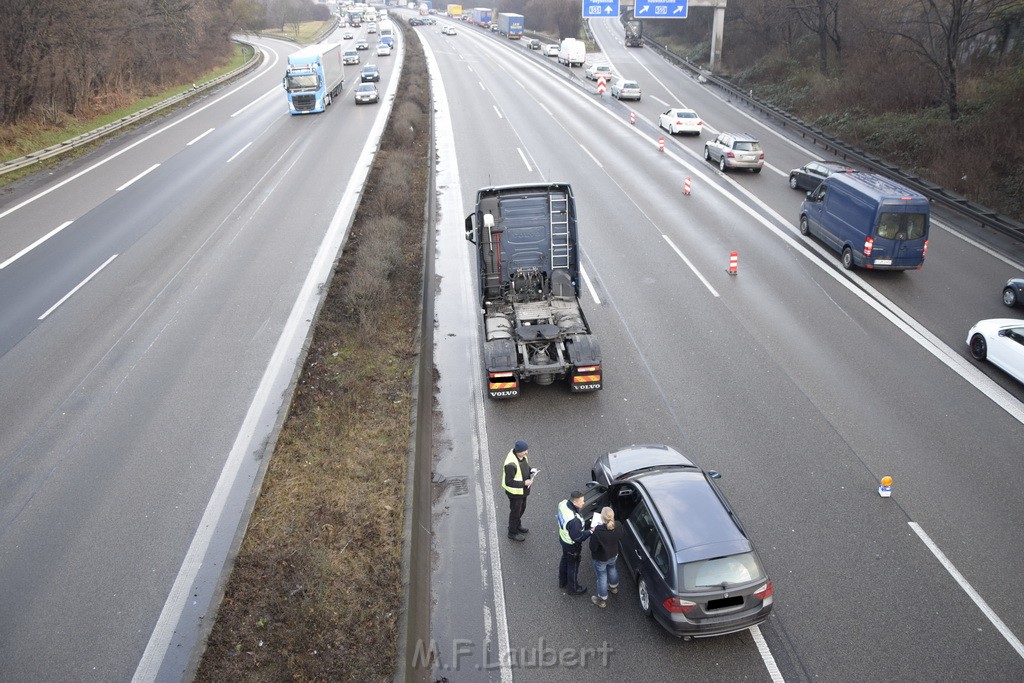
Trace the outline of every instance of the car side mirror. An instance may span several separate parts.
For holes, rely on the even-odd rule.
[[[715,479],[720,479],[721,475],[718,471],[714,470],[708,470],[707,473],[710,478]]]
[[[465,227],[466,239],[472,243],[476,245],[473,227],[473,214],[471,214],[466,217],[465,222]]]

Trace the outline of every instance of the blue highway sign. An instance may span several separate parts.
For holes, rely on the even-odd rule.
[[[634,11],[634,17],[639,18],[675,18],[686,19],[688,10],[688,0],[636,0]]]
[[[620,13],[620,0],[583,0],[582,7],[582,14],[584,18],[609,17],[617,17]]]

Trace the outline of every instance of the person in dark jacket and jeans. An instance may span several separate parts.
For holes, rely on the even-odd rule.
[[[582,552],[582,543],[591,536],[590,521],[584,521],[579,512],[584,503],[584,495],[578,491],[573,491],[567,499],[560,502],[558,506],[557,518],[559,526],[559,537],[562,548],[562,555],[559,567],[559,586],[565,588],[570,595],[579,595],[587,592],[587,587],[579,585],[578,576],[579,565]]]
[[[596,595],[592,596],[592,602],[601,608],[606,607],[609,591],[616,594],[619,580],[616,563],[620,542],[623,536],[623,528],[616,523],[613,509],[605,506],[601,511],[601,517],[602,523],[594,527],[590,539],[590,545],[593,566],[596,577]]]
[[[509,499],[510,509],[508,524],[508,538],[520,542],[525,541],[525,534],[529,530],[521,525],[521,519],[526,507],[528,495],[533,481],[533,474],[528,461],[528,444],[522,440],[517,440],[505,459],[503,467],[501,484]]]

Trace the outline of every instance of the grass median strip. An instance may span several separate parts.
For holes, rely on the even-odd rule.
[[[196,681],[286,680],[384,681],[393,678],[402,595],[401,566],[407,454],[410,442],[412,375],[418,349],[429,139],[429,81],[422,49],[416,39],[409,39],[395,105],[349,237],[319,317],[295,396],[269,465],[197,675]],[[323,116],[343,116],[346,112],[332,108]]]

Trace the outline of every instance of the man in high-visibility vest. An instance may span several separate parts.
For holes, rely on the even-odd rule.
[[[525,541],[525,535],[529,530],[521,525],[521,519],[525,510],[534,472],[530,467],[528,460],[528,444],[522,440],[517,440],[505,459],[503,467],[501,484],[509,499],[510,509],[508,524],[508,537],[513,540],[519,542]]]
[[[580,514],[584,501],[584,494],[574,490],[567,499],[560,502],[558,506],[557,519],[559,526],[559,538],[562,549],[562,555],[559,566],[559,587],[566,588],[569,595],[587,594],[588,588],[579,584],[578,573],[582,550],[582,542],[591,536],[590,521],[584,521]]]

